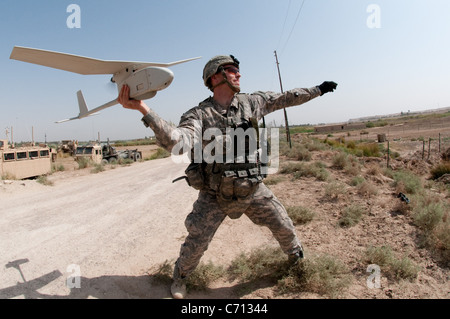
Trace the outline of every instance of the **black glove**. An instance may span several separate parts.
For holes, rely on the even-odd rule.
[[[337,85],[337,83],[330,81],[326,81],[317,87],[319,88],[321,92],[321,96],[325,94],[325,93],[332,92],[336,89]]]

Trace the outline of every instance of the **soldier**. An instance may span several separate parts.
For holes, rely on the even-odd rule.
[[[190,214],[186,218],[185,225],[189,233],[180,249],[180,254],[175,264],[171,292],[174,298],[180,299],[186,296],[186,279],[196,268],[219,226],[227,216],[231,218],[238,218],[245,213],[255,224],[268,227],[291,263],[295,263],[304,256],[302,245],[295,232],[295,228],[284,207],[262,181],[261,164],[249,150],[248,143],[244,143],[245,147],[245,159],[238,160],[234,156],[234,161],[222,160],[207,161],[194,153],[196,136],[202,136],[209,129],[219,129],[226,136],[227,128],[248,128],[255,127],[255,123],[267,114],[283,108],[302,104],[314,98],[335,90],[338,84],[332,82],[325,82],[320,85],[307,89],[294,89],[284,93],[264,92],[257,92],[253,94],[240,94],[240,78],[239,61],[232,55],[214,56],[204,67],[203,76],[204,84],[213,92],[213,96],[208,98],[181,116],[180,124],[176,128],[161,118],[142,101],[130,100],[128,86],[122,87],[118,100],[126,108],[140,111],[144,116],[142,120],[145,126],[150,127],[154,132],[159,145],[170,151],[175,150],[175,146],[191,150],[191,163],[186,171],[188,184],[199,190],[199,195]],[[229,150],[231,145],[239,145],[224,137],[228,144],[223,143],[224,148]],[[206,140],[198,139],[203,150],[206,145]]]

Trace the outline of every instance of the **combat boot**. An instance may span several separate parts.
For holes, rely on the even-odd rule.
[[[184,299],[186,296],[187,292],[186,288],[185,279],[178,278],[180,279],[175,279],[171,286],[171,293],[174,299]]]
[[[301,259],[304,259],[304,254],[303,250],[299,250],[299,251],[293,254],[290,254],[288,258],[288,262],[291,267],[297,265]]]
[[[177,264],[175,264],[175,266],[173,276],[173,282],[171,286],[171,293],[174,299],[183,299],[185,298],[187,293],[186,284],[186,278],[180,274]]]

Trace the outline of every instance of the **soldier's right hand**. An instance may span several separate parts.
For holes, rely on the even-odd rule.
[[[118,97],[118,101],[124,108],[136,110],[140,111],[144,116],[148,113],[149,109],[148,107],[143,101],[139,100],[130,99],[130,90],[129,86],[125,84],[122,87]]]

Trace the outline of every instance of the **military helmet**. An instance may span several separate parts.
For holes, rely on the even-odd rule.
[[[241,63],[232,55],[219,55],[210,59],[206,65],[205,66],[203,72],[203,78],[205,86],[209,87],[210,89],[210,81],[209,81],[212,76],[218,72],[220,67],[226,65],[231,64],[237,67],[239,67],[239,63]]]

